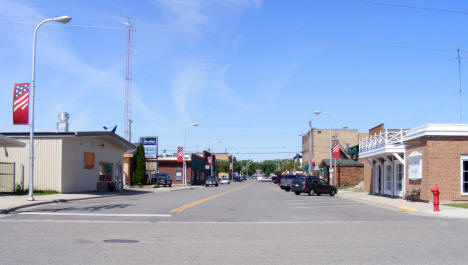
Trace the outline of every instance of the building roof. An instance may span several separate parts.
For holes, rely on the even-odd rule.
[[[24,147],[26,144],[22,142],[20,142],[16,140],[6,136],[0,134],[0,146],[7,147]]]
[[[425,136],[468,136],[468,124],[425,124],[427,125],[420,126],[406,131],[404,137],[405,141],[414,139]]]
[[[336,159],[336,164],[340,166],[363,166],[363,163],[359,161],[357,161],[350,159]],[[329,165],[329,159],[325,159],[320,163],[320,167],[330,166]]]
[[[131,150],[137,148],[133,144],[116,134],[110,131],[85,131],[81,132],[35,132],[34,135],[35,138],[69,138],[73,137],[86,138],[102,138],[107,140],[121,147],[126,150]],[[29,132],[4,132],[3,135],[13,138],[29,138]]]

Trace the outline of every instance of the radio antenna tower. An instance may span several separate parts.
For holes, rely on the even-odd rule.
[[[126,17],[127,19],[123,24],[127,26],[127,37],[126,60],[125,83],[125,105],[124,136],[130,143],[131,141],[131,122],[132,124],[131,115],[131,107],[132,73],[132,62],[133,54],[132,50],[133,42],[133,34],[134,30],[133,25],[130,18]]]

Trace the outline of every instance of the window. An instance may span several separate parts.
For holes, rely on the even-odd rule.
[[[99,167],[99,181],[112,181],[113,175],[113,163],[100,162]]]
[[[402,186],[403,174],[404,174],[403,169],[403,164],[398,163],[396,166],[397,183],[397,190],[401,191],[402,190]]]
[[[391,174],[392,170],[391,165],[387,165],[386,168],[386,182],[385,184],[386,190],[391,190],[392,172]]]
[[[468,155],[465,155],[461,156],[461,194],[466,195],[468,195]]]
[[[422,177],[422,154],[416,151],[411,153],[408,157],[409,166],[408,169],[408,179],[412,180],[421,179]]]
[[[182,178],[182,171],[180,167],[177,167],[176,170],[176,180],[179,180],[179,182]]]

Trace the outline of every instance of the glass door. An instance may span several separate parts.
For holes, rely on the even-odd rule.
[[[392,195],[392,187],[393,181],[392,167],[391,162],[387,162],[387,160],[384,164],[385,171],[384,172],[384,190],[386,195]]]
[[[403,197],[403,181],[404,171],[404,167],[402,163],[398,161],[394,161],[394,187],[395,187],[393,196]]]

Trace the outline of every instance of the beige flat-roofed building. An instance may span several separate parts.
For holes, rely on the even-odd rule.
[[[136,148],[132,144],[113,132],[101,131],[94,132],[37,132],[34,137],[35,151],[34,178],[34,190],[54,190],[63,193],[97,191],[99,184],[122,180],[122,168],[124,151]],[[24,166],[24,188],[29,187],[29,133],[3,133],[2,134],[25,144],[25,148],[10,148],[5,152],[0,152],[0,162],[6,162],[15,163],[16,180],[20,179],[20,175]]]

